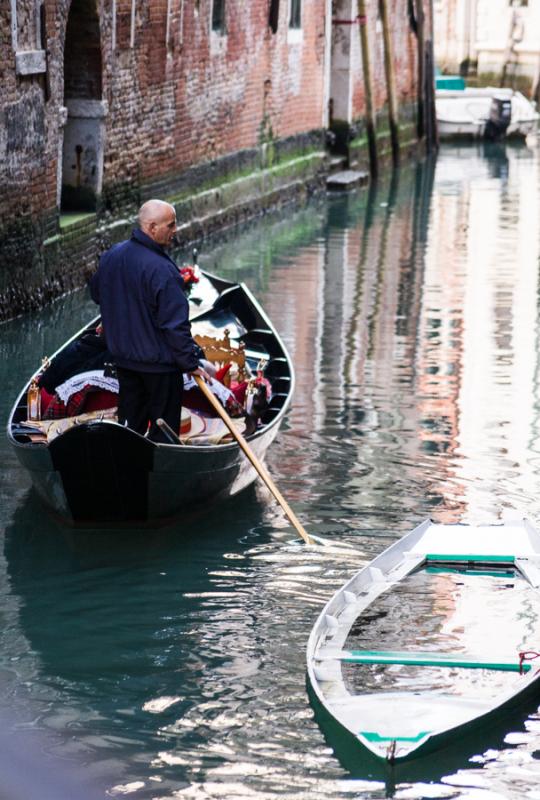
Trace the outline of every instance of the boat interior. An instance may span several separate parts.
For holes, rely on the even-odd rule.
[[[532,648],[540,639],[540,623],[535,612],[537,593],[515,566],[503,564],[462,566],[426,563],[380,596],[354,621],[343,648],[352,657],[344,661],[342,669],[345,684],[351,694],[407,692],[468,698],[489,700],[512,686],[520,669],[519,653]],[[381,643],[391,647],[391,652],[379,650]],[[530,665],[524,664],[521,669],[526,673]]]

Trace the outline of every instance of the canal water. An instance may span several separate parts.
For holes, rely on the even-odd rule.
[[[539,151],[536,145],[443,147],[436,163],[407,166],[368,191],[315,200],[301,210],[270,216],[205,246],[199,260],[203,268],[248,283],[271,317],[297,364],[297,389],[284,429],[268,455],[268,468],[309,532],[353,546],[352,553],[333,547],[305,549],[263,487],[258,486],[189,524],[146,533],[75,533],[60,527],[44,513],[5,439],[0,440],[2,545],[0,553],[0,719],[5,730],[17,729],[30,773],[75,773],[104,797],[266,800],[270,798],[463,798],[467,800],[540,799],[540,717],[532,707],[528,716],[508,719],[506,729],[472,742],[450,760],[443,754],[431,758],[430,767],[386,782],[359,762],[353,773],[344,768],[326,743],[309,704],[305,682],[305,649],[309,632],[324,602],[355,570],[429,515],[440,522],[494,522],[524,516],[540,524],[539,291],[540,211]],[[0,328],[2,413],[4,420],[27,374],[96,312],[84,291]],[[475,608],[446,605],[449,621],[475,631],[477,651],[487,650],[505,629],[476,626]],[[429,616],[431,606],[424,593],[417,613]],[[540,641],[526,641],[526,649],[540,649]],[[391,622],[402,639],[398,613]]]

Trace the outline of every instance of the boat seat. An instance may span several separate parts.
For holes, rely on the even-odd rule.
[[[425,558],[428,565],[443,564],[469,564],[508,565],[513,565],[515,561],[515,556],[502,554],[500,555],[476,554],[442,554],[428,553]]]
[[[452,667],[474,669],[481,669],[520,672],[528,672],[531,668],[531,664],[525,663],[520,666],[518,653],[514,660],[496,659],[487,659],[483,657],[464,654],[457,654],[430,652],[420,652],[408,651],[404,652],[344,650],[333,650],[329,649],[320,651],[316,658],[319,661],[338,660],[346,663],[370,665],[383,665],[388,664],[421,666]]]
[[[243,343],[236,345],[231,343],[229,330],[225,329],[223,339],[216,338],[206,335],[195,335],[194,339],[199,346],[203,349],[207,360],[217,365],[224,366],[229,363],[234,363],[238,365],[238,378],[239,382],[246,380],[246,356],[245,347]]]

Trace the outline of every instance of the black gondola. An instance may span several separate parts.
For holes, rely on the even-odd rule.
[[[235,442],[213,445],[165,444],[155,443],[102,415],[74,426],[50,440],[33,435],[27,424],[27,391],[39,371],[30,378],[17,399],[8,420],[7,436],[21,464],[29,473],[37,493],[54,515],[69,525],[90,527],[155,526],[165,524],[182,514],[191,513],[239,492],[255,480],[256,472]],[[272,388],[271,400],[261,415],[257,427],[246,438],[257,457],[261,460],[277,434],[293,393],[294,375],[291,361],[284,345],[267,316],[246,286],[203,273],[190,296],[191,322],[194,337],[200,332],[220,339],[227,330],[232,343],[244,347],[247,366],[253,374],[261,360],[266,362],[264,374]],[[95,328],[99,318],[95,318],[61,347],[49,360],[51,364],[74,342]]]

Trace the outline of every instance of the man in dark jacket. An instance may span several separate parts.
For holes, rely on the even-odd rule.
[[[138,218],[139,228],[134,230],[131,239],[115,245],[102,255],[98,270],[89,282],[92,298],[100,307],[107,346],[117,366],[119,385],[118,420],[144,436],[150,423],[149,437],[155,441],[167,441],[156,422],[161,416],[175,432],[179,433],[183,382],[182,373],[195,373],[207,377],[205,372],[198,365],[197,347],[191,335],[188,304],[179,270],[164,248],[171,244],[176,231],[176,216],[174,206],[159,200],[149,200],[140,208]]]

